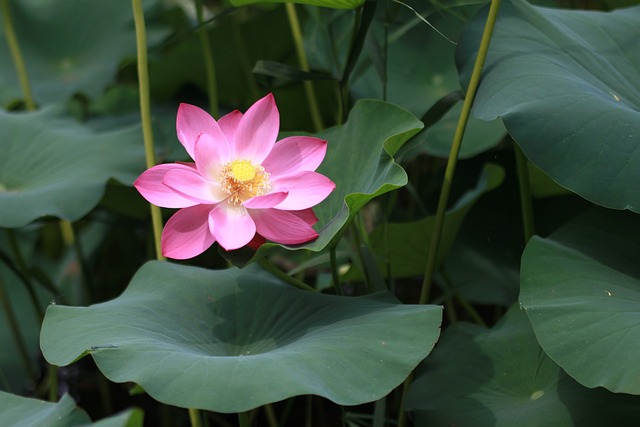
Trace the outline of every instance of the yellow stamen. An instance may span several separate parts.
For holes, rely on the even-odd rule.
[[[256,175],[256,170],[250,161],[244,160],[237,160],[231,163],[231,174],[234,179],[240,182],[244,182],[252,180]]]
[[[221,189],[229,195],[228,201],[235,205],[239,205],[250,198],[264,194],[269,190],[270,186],[269,174],[264,169],[261,165],[255,165],[250,160],[235,160],[224,165],[221,172]]]

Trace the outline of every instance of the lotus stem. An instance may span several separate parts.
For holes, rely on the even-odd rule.
[[[301,29],[295,6],[293,3],[285,3],[286,10],[291,29],[293,39],[300,67],[304,71],[309,73],[310,69],[304,48],[304,43]],[[323,121],[320,113],[316,96],[312,82],[306,79],[303,83],[307,98],[309,110],[311,116],[315,131],[318,132],[324,129]]]
[[[333,284],[337,295],[345,295],[342,288],[338,269],[336,253],[336,245],[332,245],[330,249],[330,262],[332,278]]]
[[[470,114],[471,109],[480,80],[481,74],[487,54],[500,3],[500,0],[492,0],[488,16],[475,63],[453,140],[445,172],[445,176],[441,191],[435,218],[434,230],[429,250],[419,303],[426,304],[428,300],[433,277],[437,266],[438,253],[440,241],[444,224],[444,218],[460,149]]]
[[[0,4],[2,8],[3,24],[7,41],[16,70],[23,95],[26,108],[29,111],[36,111],[36,106],[32,94],[27,72],[25,64],[19,45],[12,22],[8,0],[2,0]]]
[[[139,90],[141,117],[147,169],[155,166],[155,157],[153,137],[151,122],[148,67],[146,33],[142,0],[132,0],[132,5],[134,18],[138,59],[138,67]],[[152,204],[150,204],[153,231],[157,260],[165,260],[161,248],[162,220],[160,208]]]
[[[219,111],[217,91],[217,87],[216,72],[209,38],[207,29],[204,23],[204,6],[202,0],[196,0],[196,9],[199,31],[200,40],[205,67],[207,86],[207,91],[209,102],[209,112],[215,119],[219,119]]]
[[[535,233],[534,219],[528,169],[528,161],[518,144],[514,142],[514,149],[515,153],[518,179],[522,219],[523,223],[524,239],[525,245]]]
[[[308,291],[316,292],[317,290],[311,287],[302,281],[294,277],[288,275],[266,258],[261,258],[258,262],[261,267],[275,276],[289,284],[300,289]]]
[[[29,378],[33,380],[36,379],[35,374],[26,344],[21,334],[19,327],[19,323],[16,317],[3,281],[0,276],[0,304],[2,307],[21,358],[23,364]]]

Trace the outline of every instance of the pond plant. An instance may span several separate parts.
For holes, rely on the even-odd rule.
[[[640,7],[635,0],[300,0],[292,3],[275,0],[0,0],[0,305],[0,426],[402,426],[637,426],[640,422],[640,62]]]

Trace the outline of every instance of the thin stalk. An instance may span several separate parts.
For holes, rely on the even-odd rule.
[[[290,26],[298,60],[300,68],[309,73],[310,69],[304,48],[304,43],[301,28],[294,3],[285,3],[286,10]],[[325,128],[323,122],[319,109],[318,103],[312,82],[306,79],[303,83],[308,103],[309,110],[316,133]]]
[[[35,374],[26,344],[19,329],[19,324],[14,312],[2,278],[0,276],[0,304],[2,307],[4,312],[19,353],[26,372],[29,378],[35,380]]]
[[[383,101],[387,102],[388,78],[388,53],[389,31],[388,1],[389,0],[384,0],[384,14],[385,18],[384,23],[384,28],[383,55],[383,74],[382,78],[383,90]]]
[[[142,0],[132,0],[132,4],[136,35],[136,40],[138,59],[138,67],[139,90],[141,117],[147,170],[155,165],[155,156],[151,120],[149,86],[146,33]],[[165,260],[161,248],[162,219],[160,208],[151,204],[150,207],[157,260]]]
[[[279,425],[272,405],[271,404],[267,404],[262,408],[264,408],[266,419],[267,417],[267,423],[269,427],[278,427]]]
[[[359,263],[363,272],[365,284],[367,288],[368,293],[372,293],[373,289],[370,276],[370,272],[367,269],[362,251],[362,245],[360,236],[362,231],[362,221],[359,220],[360,216],[356,216],[350,225],[351,229],[351,233],[354,240],[355,251]]]
[[[189,415],[190,423],[192,427],[201,427],[201,421],[199,412],[197,409],[189,408],[188,411]]]
[[[485,327],[489,327],[472,305],[468,301],[461,297],[459,293],[456,288],[453,280],[446,270],[442,267],[441,272],[442,276],[448,287],[453,293],[453,298],[450,299],[452,303],[456,301],[473,320],[479,325]]]
[[[524,240],[526,244],[535,233],[533,209],[530,188],[528,169],[528,161],[520,147],[514,142],[514,148],[517,166],[517,170],[522,218],[524,231]]]
[[[26,288],[32,304],[40,322],[44,319],[44,312],[38,299],[28,266],[25,261],[14,231],[13,229],[6,229],[7,234],[11,248],[13,252],[15,261],[17,265],[17,270],[20,274],[19,275]]]
[[[199,34],[203,57],[204,61],[207,86],[207,91],[209,102],[209,112],[216,120],[219,116],[219,111],[217,91],[216,71],[209,38],[206,26],[204,24],[204,16],[203,18],[204,6],[202,0],[196,0],[196,11],[199,28]]]
[[[480,79],[490,42],[491,37],[499,8],[500,0],[492,0],[487,20],[474,67],[471,77],[454,137],[445,172],[445,176],[435,218],[434,229],[429,251],[419,303],[424,305],[428,301],[433,275],[435,271],[440,241],[448,199],[462,141]]]
[[[344,294],[341,283],[338,270],[336,252],[336,245],[332,245],[330,249],[330,262],[332,278],[333,284],[337,295],[343,296]]]
[[[80,266],[80,271],[88,293],[88,294],[92,300],[94,296],[95,289],[91,275],[89,266],[85,256],[83,247],[79,234],[75,232],[74,228],[72,226],[70,229],[73,236],[74,236],[72,243],[74,248],[75,254]],[[78,238],[75,237],[76,233],[77,234],[78,234]]]
[[[247,412],[239,412],[238,415],[239,427],[250,427],[251,423],[250,418],[250,414]]]
[[[258,99],[260,95],[260,92],[253,76],[251,67],[247,56],[243,38],[242,37],[239,20],[240,12],[244,12],[241,10],[235,14],[232,24],[232,34],[236,47],[236,56],[244,74],[246,83],[249,87],[250,93],[252,99]]]
[[[49,364],[48,367],[49,386],[48,393],[48,400],[51,402],[58,402],[58,367],[54,365]]]
[[[35,111],[36,107],[32,94],[25,64],[17,39],[11,18],[8,0],[1,0],[0,5],[2,7],[3,25],[7,42],[16,70],[23,95],[26,108],[30,111]]]
[[[400,427],[406,427],[407,420],[406,413],[403,408],[404,408],[404,404],[410,384],[411,384],[414,376],[413,370],[405,380],[402,390],[401,398],[398,411],[399,411],[398,421],[397,426]]]
[[[300,289],[308,291],[316,292],[317,290],[311,287],[302,281],[285,273],[267,259],[263,258],[258,261],[259,265],[267,271],[291,285]]]
[[[348,109],[349,89],[348,85],[349,81],[348,78],[350,74],[348,70],[350,57],[352,53],[351,52],[354,48],[359,30],[362,22],[362,11],[363,7],[361,6],[355,10],[355,14],[353,28],[350,43],[350,50],[342,77],[339,83],[340,95],[340,110],[342,113],[340,123],[346,122],[346,116]]]

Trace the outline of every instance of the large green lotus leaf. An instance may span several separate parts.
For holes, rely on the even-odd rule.
[[[325,158],[318,170],[336,183],[336,188],[327,199],[313,209],[318,218],[319,238],[307,244],[289,248],[293,249],[304,248],[317,252],[338,241],[349,221],[364,205],[377,196],[406,185],[407,176],[403,168],[394,162],[393,156],[404,143],[422,128],[422,123],[407,111],[388,103],[374,100],[361,100],[355,104],[346,123],[314,135],[329,142]],[[259,250],[257,256],[261,256],[275,245],[266,243]]]
[[[11,3],[11,14],[36,102],[43,103],[63,103],[76,92],[82,92],[91,97],[97,96],[113,79],[123,58],[136,54],[134,26],[130,1],[78,0],[25,0]],[[0,103],[4,104],[22,97],[15,68],[9,52],[5,36],[3,31],[0,35]],[[148,34],[149,44],[157,43],[162,34],[150,24]],[[159,4],[156,0],[145,3],[148,19]]]
[[[499,427],[580,426],[636,426],[640,421],[640,397],[614,394],[602,389],[589,389],[582,386],[570,377],[541,350],[526,315],[514,305],[494,328],[486,329],[472,324],[458,323],[444,332],[435,350],[421,365],[407,396],[405,409],[416,411],[415,426]]]
[[[540,343],[550,357],[581,383],[589,387],[602,386],[614,392],[640,394],[640,348],[637,344],[640,340],[640,217],[627,212],[598,210],[591,210],[579,216],[545,239],[534,237],[527,246],[522,259],[520,302],[527,312]]]
[[[48,109],[33,113],[10,113],[0,112],[0,127],[3,131],[0,149],[0,227],[21,227],[40,217],[49,215],[72,221],[79,219],[98,204],[108,180],[114,178],[129,185],[144,168],[144,156],[140,126],[130,127],[98,134],[72,120],[61,118],[55,110]]]
[[[230,0],[231,4],[238,7],[253,4],[283,3],[288,2],[293,3],[306,4],[316,6],[339,9],[354,9],[364,4],[365,0],[295,0],[291,1],[287,0]]]
[[[612,12],[572,11],[534,7],[521,0],[509,0],[502,3],[474,108],[475,116],[488,121],[501,116],[507,129],[522,148],[526,156],[555,181],[590,201],[607,207],[640,211],[640,192],[635,190],[640,178],[640,150],[637,143],[640,132],[640,49],[638,25],[640,6]],[[462,80],[468,81],[486,17],[486,11],[471,22],[462,37],[458,52]]]
[[[89,417],[83,410],[76,407],[76,403],[68,394],[64,395],[58,403],[53,403],[35,399],[18,396],[0,391],[0,425],[5,426],[36,427],[84,427],[89,426],[112,427],[142,427],[143,412],[138,409],[129,410],[117,415],[92,423]]]
[[[125,292],[117,299],[88,307],[49,306],[41,332],[41,348],[46,359],[52,364],[65,366],[90,353],[103,374],[114,382],[137,382],[155,399],[171,405],[225,412],[238,412],[301,394],[313,394],[323,396],[339,404],[354,405],[375,400],[385,395],[402,382],[411,371],[430,351],[438,337],[441,318],[441,307],[396,304],[387,297],[347,298],[302,291],[285,285],[257,268],[214,271],[157,261],[143,265]]]
[[[378,261],[378,271],[385,272],[389,271],[388,264],[394,277],[399,278],[419,276],[424,273],[433,232],[435,217],[430,216],[420,220],[402,223],[390,223],[385,226],[376,227],[371,234],[370,239],[371,248]],[[454,242],[458,231],[468,211],[481,196],[486,192],[494,189],[502,183],[504,176],[504,171],[499,165],[487,164],[484,169],[475,188],[465,193],[449,210],[446,214],[439,253],[439,264],[443,261]],[[352,280],[362,278],[362,272],[353,268],[345,278]]]

